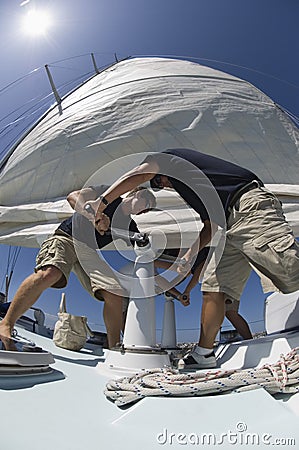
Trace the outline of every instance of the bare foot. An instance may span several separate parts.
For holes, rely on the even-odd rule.
[[[13,340],[13,339],[5,337],[7,336],[2,336],[0,333],[0,344],[2,341],[2,350],[11,351],[17,351],[17,348]]]
[[[5,323],[4,321],[0,321],[0,335],[7,338],[11,338],[11,330],[9,326],[5,325]]]

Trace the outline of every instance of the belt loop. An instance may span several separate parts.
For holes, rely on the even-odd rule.
[[[263,185],[263,183],[261,181],[257,180],[252,180],[252,181],[244,185],[244,186],[234,193],[231,199],[228,207],[228,211],[229,213],[231,212],[233,207],[242,196],[244,194],[248,192],[253,189],[262,187]]]

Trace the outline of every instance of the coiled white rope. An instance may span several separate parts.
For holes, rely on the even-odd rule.
[[[143,370],[133,376],[109,381],[104,392],[107,398],[113,401],[118,406],[123,406],[137,401],[148,396],[178,396],[182,397],[189,396],[199,396],[229,392],[238,392],[256,389],[261,387],[271,394],[280,393],[294,393],[299,392],[299,358],[298,354],[299,348],[298,346],[285,355],[282,354],[277,362],[273,364],[266,364],[259,368],[253,368],[242,370],[217,370],[207,372],[181,373],[177,370],[166,368],[160,368],[147,370]]]

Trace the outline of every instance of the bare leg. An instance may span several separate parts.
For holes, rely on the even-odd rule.
[[[236,311],[230,310],[231,311],[226,311],[226,314],[225,314],[227,318],[232,324],[238,332],[245,340],[248,339],[252,339],[253,337],[250,330],[249,326],[245,319]]]
[[[103,296],[104,300],[103,316],[107,332],[108,344],[109,348],[114,347],[120,340],[120,333],[122,328],[123,322],[122,302],[123,298],[120,293],[118,296],[114,293],[102,290],[101,295]]]
[[[203,292],[203,301],[201,317],[201,330],[200,335],[199,346],[209,349],[212,349],[215,341],[216,336],[219,330],[224,319],[225,311],[224,294],[220,292]]]
[[[19,287],[11,304],[4,318],[0,323],[0,334],[9,338],[10,336],[16,321],[35,303],[44,290],[50,287],[60,280],[62,273],[60,270],[52,266],[48,266],[32,274],[23,281]]]

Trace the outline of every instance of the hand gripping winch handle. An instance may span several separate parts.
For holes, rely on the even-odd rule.
[[[180,299],[176,296],[172,294],[168,291],[165,291],[165,296],[167,297],[171,297],[177,300],[178,300]],[[188,296],[187,295],[183,295],[182,298],[182,300],[187,300]]]
[[[185,258],[180,258],[179,263],[180,266],[185,267],[187,264],[187,262]]]
[[[113,235],[113,237],[117,238],[121,238],[125,240],[129,239],[134,242],[140,247],[146,246],[149,242],[149,239],[147,233],[133,232],[123,230],[119,229],[113,228],[113,231],[109,230],[105,231],[104,234],[107,235]],[[87,213],[91,214],[95,217],[96,213],[92,207],[88,202],[84,207],[84,209]]]
[[[135,242],[139,247],[143,247],[147,245],[149,242],[149,238],[147,233],[135,232],[128,231],[115,228],[113,228],[113,231],[109,230],[105,232],[105,234],[110,235],[116,238],[120,238],[126,240],[130,239],[128,240]]]
[[[88,203],[84,206],[84,210],[88,213],[91,214],[95,217],[96,214],[94,210],[90,204]]]

